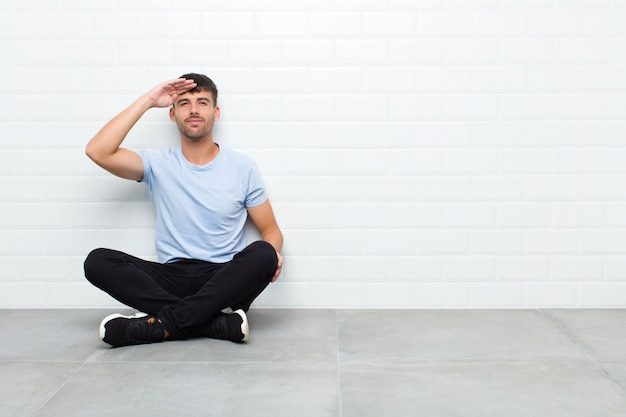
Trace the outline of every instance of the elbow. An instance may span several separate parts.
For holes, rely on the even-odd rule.
[[[90,141],[85,148],[85,152],[86,156],[90,158],[92,161],[95,160],[96,156],[95,151],[93,148]]]
[[[97,164],[100,165],[100,161],[102,160],[102,155],[92,143],[90,141],[85,148],[85,153],[87,157]]]

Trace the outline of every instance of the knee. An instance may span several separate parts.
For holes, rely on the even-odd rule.
[[[257,241],[253,243],[248,247],[254,251],[259,260],[266,262],[271,266],[276,267],[278,261],[276,249],[269,243],[265,241]]]
[[[85,277],[91,282],[95,284],[103,274],[101,273],[106,269],[107,259],[110,250],[102,248],[98,248],[90,252],[87,256],[84,263],[84,267]]]
[[[86,272],[91,270],[97,265],[101,263],[106,256],[107,249],[102,248],[98,248],[91,251],[87,256],[84,263],[85,270]]]
[[[264,241],[255,241],[235,257],[242,261],[255,271],[263,271],[262,274],[265,275],[269,274],[273,275],[277,267],[278,259],[276,251],[272,245]]]

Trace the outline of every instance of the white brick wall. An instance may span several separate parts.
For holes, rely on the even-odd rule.
[[[444,308],[626,307],[626,4],[620,0],[264,0],[90,2],[31,0],[0,3],[0,307],[93,307],[118,306],[112,299],[88,285],[82,275],[82,260],[93,247],[109,246],[153,259],[154,214],[144,186],[114,178],[96,167],[83,155],[86,142],[108,120],[153,84],[189,71],[205,72],[219,84],[223,117],[216,128],[219,141],[257,159],[286,238],[284,275],[259,298],[257,307]],[[164,110],[152,110],[128,137],[126,147],[142,148],[176,145],[177,135]]]

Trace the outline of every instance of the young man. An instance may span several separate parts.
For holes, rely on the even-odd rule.
[[[119,177],[143,182],[148,186],[156,211],[156,251],[159,262],[151,262],[111,249],[96,249],[89,254],[85,262],[85,276],[93,284],[121,302],[142,312],[132,316],[110,315],[101,322],[99,335],[101,340],[113,346],[122,346],[199,337],[207,337],[242,342],[248,341],[249,331],[246,313],[254,299],[279,276],[283,262],[281,251],[283,240],[256,166],[250,158],[223,147],[214,141],[213,126],[220,116],[220,109],[217,105],[217,88],[209,78],[200,74],[186,74],[177,79],[163,82],[143,95],[104,126],[87,144],[86,153],[99,166]],[[177,148],[136,152],[120,147],[128,133],[148,109],[170,107],[170,118],[179,128],[180,144]],[[246,247],[244,226],[248,216],[259,231],[262,239]]]

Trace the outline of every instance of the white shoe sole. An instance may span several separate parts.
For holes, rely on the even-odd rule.
[[[104,318],[101,322],[99,328],[99,340],[105,343],[104,339],[106,331],[105,327],[106,323],[113,319],[118,318],[128,318],[126,319],[138,318],[147,316],[147,314],[145,313],[140,312],[133,315],[127,316],[129,315],[124,315],[117,313],[112,314]]]

